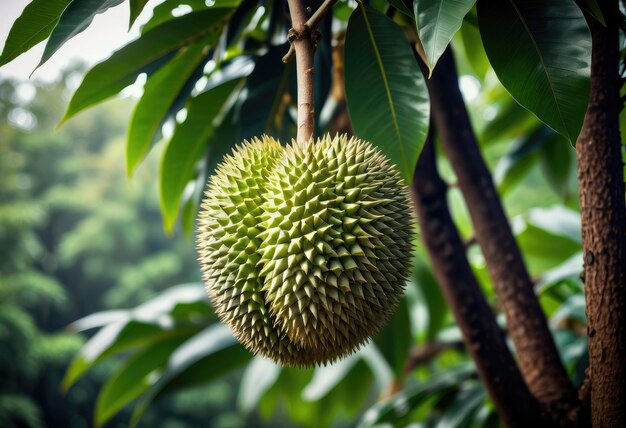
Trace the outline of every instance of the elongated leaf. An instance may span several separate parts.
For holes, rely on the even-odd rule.
[[[177,305],[189,303],[201,302],[208,303],[209,301],[203,283],[187,283],[170,287],[166,290],[156,297],[140,305],[131,311],[134,319],[146,321],[151,321],[155,322],[162,318],[164,314],[168,314],[175,309]]]
[[[255,357],[247,367],[244,373],[239,387],[238,404],[241,409],[245,412],[252,411],[266,391],[275,383],[279,376],[281,371],[281,367],[266,359],[261,357]]]
[[[189,77],[207,55],[206,45],[210,40],[203,39],[203,41],[183,49],[166,65],[152,75],[146,83],[143,96],[137,104],[132,116],[128,132],[126,159],[127,171],[130,176],[137,166],[148,153],[168,111],[187,82]]]
[[[584,294],[580,293],[581,294],[574,294],[567,299],[556,313],[552,316],[550,321],[553,325],[557,325],[567,319],[572,319],[577,321],[584,325],[587,323],[585,305],[585,299]]]
[[[86,29],[91,23],[96,15],[104,12],[110,8],[118,5],[125,0],[73,0],[63,12],[46,45],[41,59],[36,68],[40,67],[44,63],[64,44],[72,38]]]
[[[550,288],[566,280],[572,280],[576,281],[580,280],[580,274],[582,270],[583,262],[583,256],[581,252],[571,257],[561,264],[554,268],[543,273],[539,278],[536,284],[536,288],[539,295],[545,292]]]
[[[85,344],[78,355],[74,359],[68,368],[62,383],[62,388],[67,391],[85,372],[108,356],[130,349],[141,344],[170,333],[165,331],[157,325],[135,321],[119,322],[105,326]]]
[[[73,332],[79,332],[99,327],[102,327],[106,325],[121,321],[129,320],[131,317],[129,310],[108,310],[91,314],[90,314],[70,324],[67,329]]]
[[[542,121],[574,143],[581,129],[589,97],[590,79],[591,37],[583,14],[572,0],[554,0],[547,2],[540,0],[478,0],[478,15],[481,34],[487,55],[501,83],[521,105],[533,112]]]
[[[466,16],[460,30],[460,31],[466,57],[476,75],[482,80],[484,79],[489,68],[489,61],[483,48],[478,27],[470,23]]]
[[[365,413],[358,427],[370,427],[377,426],[384,423],[398,423],[398,425],[405,425],[399,423],[410,411],[415,409],[430,398],[437,395],[453,391],[459,388],[462,382],[475,374],[475,370],[472,364],[462,364],[448,369],[444,372],[433,374],[430,378],[375,405]]]
[[[201,158],[210,142],[215,130],[216,121],[226,101],[238,84],[238,80],[233,80],[201,94],[191,99],[187,107],[187,117],[184,122],[178,125],[174,134],[163,154],[159,179],[160,187],[160,202],[166,231],[171,231],[177,218],[180,199],[187,183],[194,176],[194,167]]]
[[[156,30],[151,31],[117,51],[108,59],[92,68],[87,74],[73,96],[64,117],[63,122],[80,111],[118,93],[127,86],[133,83],[137,76],[142,73],[151,73],[163,65],[164,61],[181,47],[210,34],[218,35],[223,27],[224,22],[231,10],[227,8],[210,8],[212,9],[192,13],[165,23]]]
[[[554,235],[568,239],[572,242],[581,243],[581,222],[579,213],[563,206],[556,205],[548,208],[532,208],[525,215],[527,223],[539,228]]]
[[[517,138],[528,134],[532,129],[536,128],[539,123],[534,115],[511,99],[510,102],[505,102],[495,118],[487,123],[482,132],[481,141],[484,145],[503,139],[508,139]],[[505,94],[507,98],[509,94]]]
[[[108,319],[112,321],[101,329],[86,343],[67,369],[62,384],[64,390],[69,389],[86,371],[99,362],[111,355],[149,343],[170,337],[183,336],[197,332],[198,327],[188,327],[171,330],[161,326],[158,322],[167,321],[167,313],[174,310],[180,304],[208,300],[201,284],[183,284],[169,289],[157,297],[131,310],[126,311],[121,320],[116,314],[104,313],[104,320],[98,317],[88,316],[74,323],[78,326],[101,324]]]
[[[446,408],[441,416],[437,419],[436,428],[459,428],[468,426],[473,416],[479,409],[486,397],[486,392],[483,386],[479,384],[474,384],[465,389],[461,390],[454,399],[454,401]]]
[[[130,9],[129,30],[133,25],[138,16],[140,15],[149,0],[129,0]]]
[[[338,361],[330,365],[316,368],[314,372],[313,377],[310,382],[302,391],[302,398],[306,401],[316,401],[327,395],[334,387],[342,381],[358,360],[357,354],[354,354],[349,357]]]
[[[207,180],[206,167],[206,162],[204,162],[193,182],[188,184],[181,198],[182,202],[181,215],[181,224],[183,232],[186,237],[190,237],[194,227],[197,209],[201,199],[205,184]],[[190,185],[193,188],[189,188]]]
[[[358,355],[368,367],[371,371],[379,391],[383,393],[389,391],[393,381],[394,381],[394,374],[392,368],[376,345],[370,341],[363,349],[359,350]]]
[[[63,12],[67,6],[72,0],[32,0],[25,8],[20,16],[12,26],[0,57],[0,66],[4,65],[17,57],[48,37],[58,22]]]
[[[152,401],[169,387],[185,384],[195,384],[207,382],[216,377],[224,374],[251,358],[251,354],[238,344],[237,340],[233,337],[228,327],[222,324],[218,324],[207,328],[181,345],[170,357],[166,368],[163,374],[144,396],[135,408],[131,420],[130,426],[135,427]]]
[[[189,7],[194,12],[208,9],[207,0],[185,0],[184,3],[179,0],[165,0],[164,2],[156,6],[153,10],[153,14],[149,21],[141,28],[142,34],[168,21],[175,19],[174,10],[181,6],[183,4]],[[210,8],[234,8],[238,6],[241,0],[215,0]]]
[[[531,269],[533,275],[544,272],[557,266],[580,251],[581,232],[579,214],[559,205],[548,208],[533,208],[523,215],[513,218],[513,227],[516,234],[516,238]],[[547,241],[551,245],[545,245]]]
[[[155,371],[164,366],[172,352],[184,342],[185,338],[177,337],[172,339],[158,342],[138,352],[130,358],[110,376],[97,397],[94,419],[94,425],[99,428],[130,402],[138,397],[152,385],[151,377]]]
[[[403,31],[392,21],[382,14],[360,4],[349,19],[345,44],[345,81],[348,109],[357,136],[367,140],[380,148],[398,167],[407,182],[411,182],[416,161],[427,133],[430,112],[427,92],[424,80],[412,51],[405,39]]]
[[[596,0],[576,0],[576,2],[580,8],[588,13],[592,16],[599,22],[606,27],[606,23],[602,11],[599,6]]]
[[[476,0],[413,0],[417,30],[428,61],[428,66],[431,74],[439,58],[443,53],[455,34],[461,27],[463,19],[476,2]]]
[[[575,151],[570,144],[558,134],[553,133],[548,142],[544,146],[542,151],[541,164],[542,170],[552,188],[565,199],[571,195],[570,184],[575,174]]]
[[[534,163],[539,159],[539,154],[541,150],[547,142],[546,138],[551,134],[550,130],[541,125],[540,128],[528,136],[514,141],[510,144],[506,153],[501,157],[496,166],[494,173],[494,179],[498,185],[498,189],[501,194],[505,194],[525,177]]]
[[[413,11],[408,8],[404,2],[404,0],[388,0],[388,3],[394,7],[399,11],[412,18],[413,18]]]

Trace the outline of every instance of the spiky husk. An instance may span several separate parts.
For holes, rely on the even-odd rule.
[[[205,282],[219,318],[231,327],[236,337],[249,349],[284,365],[299,366],[333,361],[352,352],[380,330],[397,306],[409,273],[412,244],[413,224],[407,189],[395,167],[371,144],[354,138],[326,136],[310,144],[293,143],[284,149],[274,140],[265,136],[235,149],[232,156],[226,156],[209,183],[199,218],[197,244]]]

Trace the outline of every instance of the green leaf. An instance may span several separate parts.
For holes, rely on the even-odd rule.
[[[175,17],[172,12],[182,4],[189,6],[193,12],[194,11],[206,10],[210,7],[206,5],[207,0],[185,0],[183,4],[180,0],[165,0],[164,2],[158,5],[153,9],[151,18],[141,29],[142,34],[168,21],[175,19]],[[238,6],[241,0],[215,0],[210,8],[234,8]]]
[[[131,401],[138,397],[152,385],[152,377],[158,369],[164,366],[170,356],[184,341],[185,337],[176,337],[176,338],[160,341],[139,351],[130,358],[110,376],[100,391],[96,403],[94,419],[94,425],[97,427],[101,426],[109,420]]]
[[[480,30],[484,46],[492,66],[502,84],[520,104],[535,114],[539,119],[574,143],[581,129],[589,97],[590,82],[591,37],[582,11],[570,0],[555,0],[548,2],[541,0],[478,0],[478,13]]]
[[[35,69],[39,68],[43,64],[64,44],[72,38],[86,29],[91,23],[96,15],[104,12],[110,8],[119,5],[124,0],[73,0],[63,12],[56,26],[52,32],[45,47],[41,60]]]
[[[517,138],[528,134],[540,124],[534,115],[514,101],[507,93],[503,91],[506,98],[510,98],[510,101],[505,101],[499,110],[497,116],[492,120],[488,122],[482,132],[481,141],[484,144],[488,144],[498,140]]]
[[[169,337],[181,335],[188,335],[197,331],[197,327],[188,327],[171,330],[165,329],[157,323],[164,320],[164,315],[176,308],[178,304],[198,301],[207,299],[203,286],[198,284],[184,284],[172,287],[157,297],[143,304],[132,310],[126,311],[124,318],[120,319],[118,314],[105,313],[104,318],[88,316],[74,323],[77,327],[101,324],[107,319],[112,321],[101,329],[85,344],[68,368],[62,382],[62,389],[67,390],[88,370],[96,364],[109,356],[149,343]]]
[[[413,11],[408,8],[405,4],[403,0],[387,0],[389,4],[396,8],[399,11],[412,18],[413,18]]]
[[[302,391],[302,398],[306,401],[317,401],[325,396],[337,385],[342,381],[359,360],[357,354],[352,355],[329,365],[315,368],[313,376],[311,380]]]
[[[406,181],[411,183],[417,159],[428,130],[430,107],[425,82],[416,60],[402,30],[392,21],[381,13],[360,4],[351,16],[348,25],[345,44],[345,82],[348,110],[357,136],[369,141],[381,149],[399,169]]]
[[[469,22],[466,14],[466,18],[462,24],[460,32],[466,57],[476,75],[482,80],[484,79],[489,69],[489,61],[484,50],[478,27]]]
[[[148,153],[168,111],[187,82],[189,77],[208,54],[207,44],[218,37],[215,35],[183,49],[167,64],[155,73],[148,79],[144,88],[144,94],[136,106],[129,125],[126,155],[126,164],[129,177],[138,165]]]
[[[455,34],[461,27],[463,20],[465,16],[475,4],[477,0],[413,0],[417,30],[428,61],[427,65],[431,74],[438,60],[448,46]]]
[[[500,194],[504,195],[525,177],[533,165],[539,158],[540,151],[546,143],[546,138],[550,135],[551,131],[540,125],[540,128],[526,137],[513,141],[509,146],[506,153],[500,158],[494,171],[494,179],[497,184]]]
[[[437,419],[436,428],[458,428],[467,426],[472,419],[472,417],[478,410],[483,403],[486,397],[486,391],[482,385],[476,383],[460,391],[449,406],[444,410],[441,416]]]
[[[548,139],[542,150],[541,163],[542,170],[549,183],[556,193],[566,199],[570,196],[570,183],[573,178],[575,170],[575,151],[569,143],[558,134],[554,133]]]
[[[435,396],[447,393],[458,389],[465,380],[475,375],[475,369],[472,364],[466,363],[448,369],[444,372],[437,373],[432,375],[426,380],[395,395],[384,401],[380,402],[365,412],[361,421],[358,427],[373,427],[385,423],[390,423],[396,426],[404,426],[403,419],[413,410],[417,408],[427,400]]]
[[[17,57],[48,37],[55,27],[66,7],[73,0],[32,0],[25,8],[20,16],[12,26],[4,46],[0,59],[0,66],[4,65]]]
[[[239,81],[234,79],[201,94],[190,100],[187,106],[187,117],[183,123],[177,125],[173,136],[163,154],[160,171],[159,182],[161,210],[164,218],[165,229],[171,232],[176,220],[181,196],[189,180],[193,178],[195,165],[201,158],[209,145],[219,143],[212,140],[216,126],[221,119],[220,114],[228,98],[233,92]]]
[[[534,268],[532,274],[540,273],[559,265],[580,251],[581,233],[580,219],[579,214],[559,205],[548,208],[533,208],[523,215],[515,217],[512,221],[517,240],[528,264]],[[551,245],[546,245],[547,241]]]
[[[583,261],[583,257],[582,253],[577,253],[559,265],[549,271],[543,272],[536,282],[536,287],[537,293],[541,295],[557,285],[567,280],[578,282],[580,279],[580,274],[582,271]]]
[[[251,359],[251,354],[238,344],[237,340],[233,337],[228,326],[221,324],[217,324],[207,328],[182,344],[170,357],[163,374],[143,397],[134,409],[131,419],[130,426],[135,427],[153,400],[162,393],[174,388],[208,382],[216,377],[221,376],[240,366]]]
[[[149,0],[130,0],[129,3],[130,8],[129,29],[133,26],[134,22],[141,13]]]
[[[394,374],[391,367],[379,349],[374,343],[370,342],[358,351],[358,355],[366,365],[371,372],[375,381],[379,391],[383,393],[389,391],[391,386],[394,381]],[[402,378],[402,376],[397,376],[397,378]],[[408,319],[406,323],[410,323]],[[402,381],[398,381],[399,384]]]
[[[552,316],[550,320],[553,325],[558,324],[567,319],[575,320],[586,326],[587,322],[586,313],[585,297],[583,293],[579,293],[571,296],[563,303],[557,312]]]
[[[178,49],[199,39],[209,34],[219,34],[231,9],[225,8],[212,8],[207,10],[191,13],[165,23],[156,30],[151,31],[112,54],[110,58],[92,68],[86,75],[81,84],[72,97],[62,123],[80,111],[116,94],[126,87],[133,83],[137,76],[142,73],[151,73],[162,66]]]
[[[576,2],[581,9],[582,10],[588,13],[604,26],[607,26],[601,9],[598,4],[596,0],[576,0]]]
[[[195,180],[191,183],[192,187],[188,189],[186,188],[182,196],[181,221],[181,226],[186,237],[190,237],[194,227],[197,209],[200,202],[207,179],[206,168],[206,163],[205,163],[195,178]]]
[[[247,413],[253,410],[257,405],[259,401],[264,394],[277,380],[280,374],[282,367],[275,364],[269,360],[256,356],[247,367],[242,377],[239,388],[238,401],[238,405],[241,410]]]
[[[67,329],[72,332],[82,332],[93,328],[102,327],[106,325],[121,321],[129,320],[131,317],[129,310],[108,310],[90,314],[70,324]]]
[[[105,326],[85,344],[78,355],[74,359],[68,368],[62,382],[62,388],[66,391],[87,371],[96,364],[109,356],[135,347],[172,332],[166,332],[158,326],[153,324],[131,320],[128,322],[118,322]]]

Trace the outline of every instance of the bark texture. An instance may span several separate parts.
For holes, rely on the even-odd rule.
[[[603,6],[606,28],[593,19],[588,20],[592,34],[593,44],[591,80],[591,96],[582,130],[577,142],[578,177],[584,257],[584,278],[586,293],[590,363],[589,371],[592,427],[626,427],[626,230],[623,168],[619,130],[620,84],[618,73],[619,51],[618,20],[621,16],[616,1],[605,1]]]
[[[297,112],[297,140],[300,142],[306,142],[313,138],[315,118],[314,91],[314,54],[315,50],[313,41],[311,28],[307,24],[307,17],[305,8],[302,0],[288,0],[289,9],[292,22],[292,28],[289,33],[290,40],[295,51],[297,75],[297,92],[298,96],[297,103],[298,107]]]
[[[578,406],[577,394],[569,379],[559,356],[545,317],[533,289],[533,285],[512,232],[489,171],[480,152],[458,84],[458,78],[451,50],[449,48],[441,58],[428,83],[433,118],[441,136],[442,146],[449,159],[458,179],[459,187],[465,199],[474,227],[476,240],[482,251],[500,304],[506,317],[508,332],[514,343],[517,352],[520,369],[528,387],[537,400],[563,425],[576,418],[574,414]]]
[[[493,401],[500,416],[507,427],[522,427],[543,426],[540,407],[528,389],[507,346],[504,335],[498,325],[466,258],[465,247],[451,218],[446,199],[447,186],[438,175],[434,148],[431,134],[421,154],[416,167],[412,189],[413,200],[421,231],[422,240],[427,249],[435,274],[464,337],[466,347],[476,364],[477,370]]]

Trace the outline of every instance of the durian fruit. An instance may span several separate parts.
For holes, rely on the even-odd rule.
[[[275,140],[265,137],[245,143],[224,160],[209,183],[199,220],[198,249],[206,283],[220,319],[230,325],[238,339],[249,349],[282,364],[299,366],[330,362],[349,354],[378,332],[395,309],[402,295],[409,272],[412,251],[413,223],[407,188],[395,167],[370,143],[353,138],[325,136],[317,141],[304,144],[295,142],[283,149]]]

